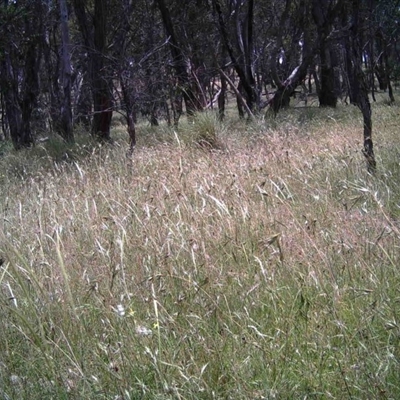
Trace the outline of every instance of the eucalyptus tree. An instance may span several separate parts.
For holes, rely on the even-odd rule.
[[[348,38],[346,50],[348,69],[348,75],[351,99],[354,104],[358,106],[363,116],[364,127],[363,137],[364,141],[363,152],[367,162],[367,167],[369,172],[374,173],[376,169],[376,162],[374,152],[372,136],[372,114],[371,107],[368,95],[368,89],[366,77],[362,67],[363,58],[362,49],[363,32],[365,31],[365,25],[366,21],[362,18],[362,12],[363,0],[351,0],[347,5],[342,8],[344,22],[347,15],[347,38]]]
[[[219,0],[212,0],[218,24],[222,42],[230,59],[231,64],[239,78],[239,82],[238,91],[243,93],[246,101],[246,105],[249,111],[258,110],[260,106],[260,99],[259,92],[256,87],[256,83],[254,69],[255,60],[254,55],[254,0],[240,1],[236,0],[223,3]]]
[[[93,8],[88,0],[73,0],[74,11],[79,28],[87,54],[86,60],[89,79],[91,87],[93,106],[92,134],[101,140],[106,141],[110,140],[110,132],[113,109],[112,75],[108,57],[108,35],[111,29],[108,19],[111,12],[111,0],[94,0]]]
[[[332,34],[335,28],[335,19],[329,18],[328,13],[329,13],[331,0],[315,0],[313,3],[312,15],[316,26],[318,36],[326,39],[319,42],[317,53],[319,60],[319,76],[317,89],[320,107],[336,107],[337,103],[340,83],[338,71],[339,60],[338,57],[338,45],[337,40]]]
[[[205,59],[207,52],[204,52],[205,37],[212,32],[205,30],[209,15],[208,1],[189,1],[182,4],[182,2],[171,2],[169,3],[165,0],[156,0],[163,23],[171,54],[171,64],[175,70],[177,82],[185,104],[186,112],[190,115],[197,111],[203,110],[206,105],[206,97],[204,89],[205,80],[202,78],[207,68]],[[212,48],[207,49],[213,54]]]
[[[399,49],[400,39],[400,2],[397,0],[371,0],[373,8],[372,16],[374,25],[374,31],[375,35],[374,46],[375,55],[374,60],[374,72],[379,84],[379,88],[384,91],[388,90],[389,100],[395,102],[391,81],[400,79],[400,53]]]
[[[59,0],[60,14],[60,19],[62,50],[60,74],[60,80],[62,88],[61,95],[61,107],[60,112],[61,116],[60,121],[61,134],[67,141],[71,142],[74,138],[73,134],[72,117],[71,98],[72,76],[71,58],[70,49],[70,39],[68,23],[68,9],[66,0]]]
[[[17,2],[13,1],[2,0],[0,4],[1,34],[2,50],[0,54],[0,85],[5,109],[6,119],[13,145],[17,149],[31,146],[34,142],[34,133],[32,129],[32,116],[40,93],[39,70],[42,56],[43,34],[43,26],[44,4],[40,1],[35,4],[31,1],[23,0]]]
[[[334,66],[333,60],[335,53],[333,46],[335,38],[336,25],[345,0],[329,0],[322,2],[315,0],[287,0],[277,21],[275,40],[275,44],[271,53],[272,61],[271,73],[275,82],[277,89],[270,103],[272,110],[276,113],[283,107],[288,105],[291,97],[296,89],[305,79],[311,68],[315,63],[316,57],[320,56],[321,72],[320,78],[321,82],[320,99],[322,106],[328,105],[335,106],[337,100],[334,91],[335,85]],[[290,57],[290,67],[284,75],[278,73],[281,64],[288,64],[285,57]],[[293,55],[298,55],[294,59]]]

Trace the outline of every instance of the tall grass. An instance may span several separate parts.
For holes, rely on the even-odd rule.
[[[379,171],[375,177],[366,172],[361,149],[362,120],[354,111],[300,110],[280,115],[276,121],[261,120],[250,123],[230,120],[222,126],[211,116],[200,116],[175,132],[164,129],[165,140],[151,140],[157,132],[147,132],[149,146],[142,139],[131,160],[126,158],[124,146],[100,147],[65,160],[47,155],[28,160],[20,174],[12,174],[7,168],[8,156],[18,165],[24,164],[12,153],[1,160],[3,173],[1,199],[0,266],[0,398],[81,399],[189,399],[400,398],[399,207],[400,202],[397,121],[398,107],[377,106],[380,117],[375,126]],[[207,147],[198,141],[207,136]],[[189,141],[192,126],[195,138]]]

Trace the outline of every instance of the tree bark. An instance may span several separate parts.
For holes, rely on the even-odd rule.
[[[106,67],[107,28],[107,0],[95,0],[94,19],[94,47],[92,57],[92,66],[91,70],[92,74],[93,89],[94,113],[92,130],[92,134],[96,136],[103,141],[110,141],[110,129],[111,125],[113,101],[112,90],[110,73]]]
[[[276,72],[276,68],[274,64],[278,55],[278,51],[281,45],[282,39],[278,34],[275,50],[272,71],[273,77],[277,84],[278,88],[273,97],[269,102],[271,110],[276,114],[280,109],[288,106],[291,97],[297,86],[303,82],[307,75],[309,67],[320,50],[326,48],[325,44],[327,37],[330,33],[330,29],[317,29],[317,35],[312,40],[312,28],[309,24],[309,17],[307,17],[308,7],[305,2],[300,2],[304,16],[302,19],[303,36],[302,43],[303,50],[301,59],[298,66],[294,69],[290,75],[285,81],[281,82]],[[328,6],[323,10],[324,14],[318,18],[314,14],[314,19],[323,20],[325,26],[331,27],[334,20],[337,16],[342,7],[344,0],[339,0],[335,3],[331,2],[325,6]],[[282,23],[284,22],[292,2],[287,1],[285,10],[282,15],[281,19]],[[314,0],[313,5],[313,11],[314,13],[322,10],[318,1]]]
[[[213,5],[218,18],[218,23],[222,40],[225,47],[240,81],[240,85],[244,92],[247,106],[253,113],[255,108],[259,109],[259,97],[255,88],[255,80],[252,68],[253,64],[253,30],[254,8],[254,0],[249,0],[246,18],[244,25],[247,29],[242,28],[240,21],[238,21],[239,16],[239,8],[242,4],[236,3],[236,37],[237,45],[240,55],[235,54],[225,22],[219,0],[213,0]]]
[[[112,115],[113,111],[113,104],[112,87],[111,83],[112,77],[110,72],[107,68],[107,12],[108,0],[94,0],[94,12],[93,23],[90,23],[85,8],[85,2],[82,0],[73,0],[74,10],[85,45],[90,55],[88,65],[92,93],[94,114],[92,124],[92,134],[102,141],[109,141]]]
[[[327,42],[326,40],[322,40],[318,49],[320,64],[320,87],[318,93],[320,107],[330,107],[335,108],[337,104],[337,97],[335,89],[335,76],[333,60],[335,56],[332,42]],[[329,10],[329,5],[327,0],[313,0],[313,18],[317,26],[318,36],[326,38],[332,29],[331,25],[327,19],[327,13]]]
[[[10,130],[10,134],[14,148],[18,150],[26,147],[30,147],[34,142],[33,132],[31,127],[32,113],[37,103],[39,88],[39,69],[42,52],[41,40],[43,24],[41,7],[28,8],[22,13],[18,3],[10,11],[10,16],[13,22],[18,25],[16,29],[20,29],[24,31],[25,40],[18,38],[6,37],[2,53],[0,82],[2,87],[8,125]],[[14,16],[12,11],[15,11]]]
[[[332,65],[331,58],[331,52],[329,48],[322,46],[320,50],[320,90],[318,94],[319,99],[320,107],[327,107],[336,108],[338,99],[336,94],[336,90],[335,74],[334,69]]]
[[[376,169],[376,163],[373,146],[372,135],[372,114],[370,102],[368,96],[368,90],[366,82],[366,78],[362,68],[362,46],[361,37],[362,27],[360,21],[360,10],[361,0],[352,0],[351,4],[352,18],[352,25],[349,32],[350,46],[347,50],[348,52],[348,60],[351,64],[353,73],[350,87],[351,91],[351,97],[362,113],[364,125],[363,134],[364,141],[363,152],[366,159],[368,172],[375,173]]]
[[[203,109],[200,101],[195,94],[187,69],[185,57],[177,39],[174,27],[172,21],[169,9],[168,9],[164,0],[156,0],[161,14],[165,30],[169,38],[170,49],[173,60],[173,66],[176,72],[179,88],[181,91],[182,95],[188,115],[193,115],[195,112]]]
[[[60,125],[62,137],[68,142],[73,142],[74,140],[72,121],[71,96],[71,69],[70,46],[68,22],[68,10],[66,0],[59,0],[60,7],[61,23],[62,53],[61,61],[62,61],[61,73],[62,93],[63,97],[61,103],[61,118]]]
[[[22,116],[19,99],[17,86],[13,74],[10,54],[6,52],[3,57],[1,75],[4,79],[2,84],[6,115],[12,141],[14,148],[18,150],[23,147],[27,147],[33,143],[32,138],[27,138],[26,143],[22,139]]]

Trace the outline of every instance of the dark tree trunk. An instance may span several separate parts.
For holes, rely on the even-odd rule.
[[[358,106],[358,102],[359,100],[357,94],[357,76],[355,72],[355,67],[353,64],[351,53],[351,47],[350,40],[346,40],[346,74],[348,90],[349,98],[351,104]]]
[[[94,12],[93,23],[89,22],[88,16],[85,7],[85,2],[81,0],[73,0],[74,9],[78,24],[83,37],[84,43],[89,53],[89,63],[88,67],[91,86],[94,112],[92,123],[92,134],[97,137],[102,141],[109,141],[112,115],[113,111],[113,104],[112,87],[111,82],[112,78],[111,73],[108,68],[107,59],[107,13],[108,0],[94,0]]]
[[[195,112],[203,109],[200,101],[195,94],[191,80],[187,70],[187,64],[182,50],[178,42],[174,27],[169,10],[166,5],[164,0],[156,0],[160,11],[166,33],[169,38],[170,49],[173,60],[173,65],[177,76],[179,88],[182,94],[183,99],[185,103],[186,111],[189,115],[193,115]],[[174,122],[177,122],[176,118]]]
[[[49,98],[49,110],[51,126],[51,131],[60,132],[60,113],[61,107],[60,102],[61,96],[58,83],[59,77],[59,72],[61,71],[58,44],[56,44],[55,35],[53,31],[55,27],[49,29],[45,37],[43,48],[43,53],[46,76],[45,83]]]
[[[320,107],[330,107],[335,108],[337,104],[337,95],[335,89],[335,83],[334,59],[335,55],[332,47],[332,43],[321,39],[319,49],[320,71],[319,87],[318,94]],[[319,37],[326,38],[332,29],[332,27],[327,18],[328,17],[327,12],[329,8],[329,5],[326,0],[317,0],[313,2],[313,18],[316,23]]]
[[[61,74],[62,93],[60,126],[61,130],[61,136],[68,142],[73,142],[74,140],[72,121],[71,96],[71,76],[72,72],[71,68],[70,49],[69,31],[68,24],[68,10],[66,0],[60,0],[61,29],[62,47],[62,55],[61,59],[62,63]]]
[[[315,56],[316,48],[309,48],[305,45],[306,49],[304,53],[303,58],[299,66],[295,68],[295,69],[287,79],[283,82],[278,82],[278,88],[273,97],[269,102],[271,110],[276,114],[283,108],[288,107],[290,102],[290,98],[293,94],[296,88],[304,81],[306,77],[308,72],[308,68],[311,64]]]
[[[297,86],[297,84],[290,87],[289,85],[288,87],[284,86],[278,88],[270,102],[270,106],[272,110],[275,115],[282,109],[288,108],[290,104],[290,98],[292,95],[294,91]]]
[[[92,54],[92,62],[91,69],[93,88],[94,115],[93,119],[92,134],[96,136],[101,140],[106,141],[110,141],[110,132],[113,104],[112,90],[110,72],[107,68],[106,63],[107,31],[107,0],[95,0],[94,19],[94,50]]]
[[[307,17],[308,7],[305,2],[300,2],[303,15],[301,25],[303,29],[302,41],[303,43],[302,56],[298,66],[294,69],[289,77],[283,82],[281,82],[276,72],[276,66],[272,68],[272,73],[278,87],[278,89],[273,97],[269,102],[270,108],[275,114],[282,108],[288,106],[290,100],[290,96],[294,93],[295,89],[304,81],[307,75],[309,66],[313,64],[314,59],[320,49],[326,49],[326,39],[330,33],[330,28],[342,7],[344,0],[339,0],[335,3],[329,2],[323,10],[320,6],[319,0],[313,0],[313,6],[314,20],[323,21],[323,25],[328,27],[329,29],[317,29],[317,36],[312,40],[311,26],[309,24],[309,18]],[[282,39],[278,36],[277,40],[278,46],[275,47],[274,61],[276,65],[277,52]],[[286,4],[286,9],[282,16],[282,22],[286,18],[285,15],[291,5],[290,0]],[[323,11],[323,15],[318,17],[314,14]],[[318,83],[321,85],[320,92],[323,91],[321,82]]]
[[[41,8],[40,6],[34,9],[27,9],[23,15],[18,21],[21,25],[19,29],[23,29],[25,36],[30,39],[20,43],[15,43],[11,40],[7,42],[2,50],[1,73],[1,83],[6,111],[7,119],[10,130],[10,135],[15,149],[20,149],[31,146],[34,142],[33,132],[31,127],[32,113],[37,103],[39,91],[39,69],[42,48],[41,43],[43,25]]]
[[[157,83],[155,80],[155,76],[158,74],[149,67],[145,70],[146,92],[145,98],[146,97],[145,103],[142,110],[143,114],[147,116],[150,122],[151,126],[159,126],[157,115],[158,107],[160,101],[157,96]]]
[[[393,90],[390,79],[390,70],[389,59],[388,55],[390,46],[388,45],[384,39],[383,35],[380,31],[379,33],[379,37],[381,38],[383,44],[382,48],[383,48],[381,59],[382,59],[382,67],[381,72],[382,70],[382,76],[385,83],[385,85],[388,90],[389,99],[391,103],[394,103],[395,101]]]
[[[1,74],[4,100],[7,120],[10,132],[11,139],[15,149],[19,149],[22,147],[29,147],[33,141],[30,137],[26,142],[22,142],[22,115],[18,93],[18,88],[11,65],[10,53],[5,53],[3,57]]]
[[[375,45],[377,53],[377,57],[375,61],[374,70],[375,75],[378,81],[379,89],[380,90],[385,92],[388,88],[387,75],[385,65],[385,60],[384,55],[386,46],[386,42],[383,35],[382,31],[379,27],[375,33]]]
[[[320,84],[319,99],[320,107],[330,107],[335,108],[337,104],[337,97],[335,87],[335,73],[330,61],[326,55],[327,49],[323,48],[320,51],[320,58],[321,62],[320,71]]]
[[[305,25],[304,14],[304,2],[300,2],[301,8],[300,18],[302,22],[303,34],[302,43],[303,41],[302,55],[298,61],[299,65],[295,68],[293,70],[288,78],[283,81],[280,78],[278,74],[278,62],[280,50],[282,46],[282,37],[279,33],[275,39],[276,43],[275,46],[271,53],[272,60],[271,73],[273,79],[277,87],[277,89],[272,98],[269,102],[270,110],[276,115],[280,110],[288,107],[290,103],[290,97],[294,94],[296,87],[300,85],[305,79],[307,75],[308,69],[314,59],[320,44],[320,35],[316,40],[313,47],[310,46],[310,36],[308,31],[306,30],[311,28]],[[292,5],[292,1],[287,1],[284,12],[283,12],[280,20],[280,24],[283,25],[288,17],[290,8]]]
[[[249,1],[245,24],[242,24],[248,29],[242,29],[239,20],[236,21],[236,38],[240,52],[240,56],[235,54],[225,22],[219,0],[213,0],[213,4],[218,18],[218,22],[223,43],[229,56],[240,81],[240,85],[244,93],[248,109],[252,112],[255,108],[259,108],[258,94],[255,88],[255,78],[252,70],[253,64],[252,58],[253,56],[253,29],[254,7],[254,2],[251,0]],[[240,4],[237,1],[236,16],[238,18]],[[241,58],[244,62],[240,62]]]
[[[27,16],[25,22],[26,35],[34,37],[29,43],[25,54],[24,71],[24,82],[22,86],[22,101],[21,105],[22,113],[22,135],[21,142],[23,146],[30,145],[34,142],[33,134],[31,130],[31,125],[32,113],[37,103],[39,92],[39,68],[42,55],[42,46],[40,42],[42,37],[41,33],[42,25],[42,21],[41,8],[39,7],[33,11],[34,18]]]
[[[377,80],[378,80],[379,90],[384,91],[386,91],[388,88],[387,76],[383,62],[383,57],[381,56],[378,61],[377,65],[375,67],[375,72],[374,70]]]
[[[81,126],[89,130],[92,124],[93,104],[93,98],[95,90],[92,73],[92,54],[94,51],[93,24],[89,20],[86,11],[86,6],[84,0],[73,0],[74,11],[79,29],[82,36],[83,44],[87,52],[87,54],[81,56],[81,60],[82,66],[80,72],[81,75],[78,90],[78,97],[76,103],[76,124]]]
[[[360,12],[361,0],[352,0],[351,4],[352,20],[352,25],[349,34],[350,47],[347,50],[347,58],[352,67],[350,90],[351,89],[350,95],[353,103],[357,105],[363,115],[364,129],[363,135],[364,141],[363,153],[366,159],[368,172],[373,173],[376,171],[376,163],[373,146],[372,135],[372,114],[370,102],[368,96],[368,90],[366,82],[366,78],[362,68],[362,39],[361,33],[363,30],[360,20]]]
[[[371,95],[373,102],[376,102],[376,98],[375,93],[376,89],[375,85],[374,64],[375,64],[374,55],[374,32],[371,25],[370,25],[369,29],[369,33],[368,46],[366,46],[366,53],[367,61],[366,61],[368,73],[369,88],[371,93]]]
[[[2,93],[0,93],[1,105],[1,125],[2,133],[3,135],[2,140],[9,139],[9,128],[8,124],[6,120],[6,112],[5,107],[4,94]],[[0,67],[0,74],[2,70],[1,64]]]
[[[388,81],[388,93],[390,102],[393,103],[395,102],[395,96],[394,98],[393,88],[391,84],[390,79]]]
[[[376,162],[374,154],[373,144],[372,137],[372,113],[367,91],[363,88],[360,92],[359,97],[359,107],[363,115],[364,129],[364,134],[363,132],[364,140],[364,144],[363,153],[366,159],[367,164],[367,168],[370,173],[374,173],[376,170]]]

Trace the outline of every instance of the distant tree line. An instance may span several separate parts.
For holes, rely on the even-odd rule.
[[[264,112],[276,113],[288,106],[295,93],[317,93],[320,107],[336,107],[339,98],[359,107],[364,117],[364,149],[370,168],[374,168],[370,98],[374,101],[376,90],[387,92],[389,102],[394,102],[393,83],[400,79],[400,4],[399,0],[150,0],[0,0],[0,87],[2,140],[11,140],[16,150],[31,146],[40,132],[51,129],[70,142],[74,142],[74,127],[81,125],[102,141],[109,141],[112,114],[118,112],[124,115],[132,149],[136,140],[135,124],[139,115],[147,118],[152,125],[158,125],[161,119],[176,125],[184,112],[190,114],[211,108],[218,110],[219,118],[224,119],[227,93],[232,93],[236,99],[238,113],[242,118]]]

